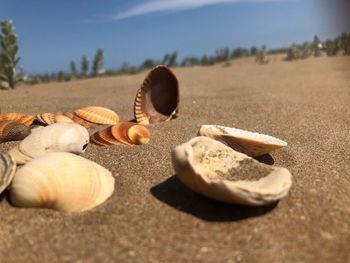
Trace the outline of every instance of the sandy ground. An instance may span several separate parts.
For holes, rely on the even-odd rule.
[[[312,58],[304,61],[286,62],[275,59],[268,65],[256,65],[251,59],[234,61],[230,67],[215,66],[173,69],[179,80],[181,92],[180,117],[170,122],[150,127],[153,137],[148,145],[130,148],[118,146],[103,148],[91,145],[83,156],[97,162],[111,170],[116,179],[116,191],[107,202],[93,210],[78,214],[69,214],[43,209],[21,209],[11,206],[4,197],[0,204],[0,262],[270,262],[337,262],[341,263],[350,262],[350,135],[350,57],[333,58]],[[260,208],[250,208],[219,203],[198,195],[186,189],[175,176],[170,159],[170,151],[177,145],[195,136],[201,124],[218,124],[256,131],[272,135],[288,141],[289,146],[266,157],[265,161],[288,168],[293,176],[293,186],[288,196],[276,205]],[[143,73],[133,76],[125,76],[21,87],[16,90],[0,92],[0,102],[1,112],[22,112],[34,114],[41,112],[70,111],[83,106],[98,105],[112,108],[125,120],[133,119],[133,103],[135,94],[147,72]],[[0,151],[6,151],[17,143],[0,144]]]

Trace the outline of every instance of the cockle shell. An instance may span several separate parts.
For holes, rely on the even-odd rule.
[[[17,164],[23,164],[34,158],[41,156],[49,152],[69,152],[77,154],[80,154],[84,152],[89,142],[89,134],[87,130],[80,125],[73,123],[57,123],[33,130],[31,134],[22,141],[16,147],[9,151],[9,154],[13,156]]]
[[[110,172],[106,169],[98,164],[79,156],[69,153],[57,152],[47,154],[29,162],[17,171],[10,187],[10,200],[15,206],[28,208],[32,207],[51,208],[57,210],[68,212],[79,212],[91,209],[101,204],[111,196],[114,190],[114,185],[115,181]]]
[[[34,117],[30,115],[19,113],[7,113],[3,114],[0,114],[0,121],[16,121],[24,124],[28,126],[29,126],[33,123],[34,119]]]
[[[199,135],[206,136],[217,140],[227,145],[237,151],[241,152],[250,156],[254,157],[269,153],[275,150],[283,147],[288,145],[287,142],[271,136],[254,132],[247,131],[239,129],[221,126],[219,125],[202,125],[199,131]]]
[[[141,124],[145,125],[153,123],[157,123],[167,121],[178,116],[179,90],[177,78],[170,69],[163,65],[159,65],[152,69],[142,84],[141,88],[137,92],[134,104],[134,113],[136,121]]]
[[[74,122],[86,128],[87,129],[91,129],[94,125],[94,124],[83,119],[79,117],[72,113],[68,112],[64,112],[63,115],[69,118]]]
[[[273,203],[286,196],[292,184],[291,175],[287,169],[278,167],[271,166],[261,163],[242,153],[238,152],[218,141],[207,137],[200,136],[192,139],[188,142],[178,146],[172,151],[172,163],[179,179],[188,187],[192,190],[198,193],[223,202],[249,205],[254,206],[259,206]]]
[[[57,113],[43,113],[36,115],[36,119],[41,123],[47,125],[60,122],[73,122],[73,120],[59,112]]]
[[[102,124],[111,125],[115,124],[119,122],[119,116],[113,111],[107,108],[101,107],[91,106],[93,107],[87,107],[80,109],[75,110],[74,113],[79,117],[90,122],[98,124]]]
[[[0,194],[6,189],[11,182],[15,174],[16,168],[16,164],[13,158],[9,155],[5,153],[6,154],[0,154]]]
[[[106,128],[96,132],[90,138],[91,143],[101,146],[116,145],[124,144],[125,145],[132,145],[147,144],[150,139],[150,133],[148,129],[142,125],[130,122],[122,122],[115,125]]]
[[[0,124],[0,143],[10,141],[22,140],[30,134],[30,128],[22,123],[15,121],[1,121]]]

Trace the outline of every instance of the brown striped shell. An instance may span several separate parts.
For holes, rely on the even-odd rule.
[[[179,90],[177,78],[170,69],[162,65],[158,65],[150,72],[142,84],[141,88],[137,92],[134,104],[134,115],[138,123],[145,125],[155,123],[164,122],[177,117],[178,113],[179,95]]]
[[[34,117],[30,115],[19,113],[7,113],[3,114],[0,114],[0,121],[16,121],[24,124],[28,126],[29,126],[33,123],[34,119]]]
[[[4,142],[21,140],[28,136],[30,134],[30,130],[29,126],[24,125],[24,124],[17,121],[1,121],[0,124],[0,143]]]
[[[8,154],[0,154],[0,194],[9,186],[15,174],[16,168],[16,164],[13,158]]]
[[[56,112],[58,113],[43,113],[36,115],[36,119],[41,123],[47,125],[60,122],[73,122],[73,120],[68,117],[64,115],[60,112]]]
[[[91,129],[94,125],[94,124],[83,119],[72,113],[68,112],[63,112],[63,115],[69,118],[74,122],[86,128],[87,129]]]
[[[119,117],[117,113],[107,108],[103,107],[91,106],[92,107],[87,107],[75,110],[74,113],[79,117],[87,121],[98,124],[102,124],[111,125],[115,124],[119,122]]]
[[[130,122],[122,122],[115,125],[106,128],[96,132],[90,138],[91,143],[99,146],[120,145],[134,145],[147,144],[150,139],[150,133],[148,129],[142,125]]]

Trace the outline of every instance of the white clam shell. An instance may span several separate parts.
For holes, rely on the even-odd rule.
[[[252,157],[254,157],[269,153],[277,149],[287,146],[287,142],[271,136],[254,132],[233,128],[217,125],[202,125],[198,133],[202,136],[206,136],[212,138],[221,142],[227,145],[235,150],[246,154]]]
[[[220,201],[231,203],[259,206],[273,203],[286,196],[292,184],[291,175],[287,169],[283,168],[270,166],[260,163],[246,155],[235,151],[222,143],[207,137],[200,136],[192,139],[188,142],[178,146],[172,151],[172,158],[173,166],[179,179],[188,187],[195,192]],[[252,176],[257,178],[249,178]],[[239,180],[234,179],[235,176]]]
[[[10,200],[15,206],[22,207],[34,207],[51,208],[57,210],[69,212],[79,212],[91,209],[102,203],[110,197],[114,190],[114,179],[109,171],[103,167],[91,161],[79,156],[69,153],[57,152],[47,154],[31,161],[26,164],[17,171],[10,187]]]
[[[34,158],[41,156],[49,152],[68,152],[78,154],[80,154],[84,152],[89,142],[89,134],[87,130],[80,125],[73,123],[63,122],[61,123],[54,123],[43,128],[39,128],[32,130],[32,133],[22,141],[16,147],[9,151],[9,154],[13,156],[17,164],[23,164]]]

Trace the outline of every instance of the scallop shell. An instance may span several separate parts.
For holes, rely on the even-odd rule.
[[[79,212],[91,209],[101,204],[109,198],[113,194],[115,180],[107,169],[91,161],[79,156],[69,153],[57,152],[55,153],[50,153],[29,162],[17,171],[10,187],[10,200],[15,206],[28,208],[33,207],[48,208],[68,212]]]
[[[63,115],[69,118],[74,122],[86,128],[86,129],[90,129],[93,128],[94,124],[87,121],[79,117],[72,113],[68,112],[64,112]]]
[[[91,143],[101,146],[116,145],[124,144],[125,145],[132,145],[147,144],[150,139],[150,133],[148,129],[142,125],[130,122],[122,122],[115,125],[106,128],[96,132],[90,138]]]
[[[241,152],[250,156],[254,157],[269,153],[275,150],[283,147],[289,145],[284,141],[279,139],[268,135],[258,133],[217,125],[202,125],[199,131],[199,135],[206,136],[217,140],[227,145],[237,151]]]
[[[5,153],[6,154],[0,154],[0,194],[8,187],[12,180],[16,170],[16,164],[13,158],[9,155]]]
[[[68,152],[78,154],[80,154],[84,152],[89,142],[89,134],[87,130],[80,125],[73,123],[66,123],[62,122],[49,125],[45,127],[36,129],[18,145],[8,152],[11,154],[18,164],[23,164],[34,158],[41,156],[49,152]]]
[[[207,137],[200,136],[192,139],[188,142],[178,146],[172,151],[172,163],[179,179],[188,187],[192,190],[198,193],[223,202],[256,206],[267,205],[275,202],[286,196],[292,184],[290,172],[286,169],[267,165],[259,162],[246,155],[234,150],[220,142]]]
[[[176,118],[178,114],[179,92],[178,82],[176,77],[168,67],[160,65],[151,70],[151,71],[146,78],[137,93],[134,104],[134,115],[138,123],[145,125],[152,123],[157,123],[167,121],[173,118]]]
[[[102,107],[90,106],[92,107],[87,107],[80,109],[75,110],[74,113],[79,117],[90,122],[98,124],[102,124],[111,125],[115,124],[119,122],[119,116],[113,111],[107,108]]]
[[[33,123],[34,119],[34,117],[30,115],[19,113],[6,113],[4,114],[0,114],[0,121],[17,121],[26,125],[29,126]]]
[[[60,122],[73,122],[73,120],[59,112],[57,113],[43,113],[36,115],[36,119],[41,123],[47,125]]]
[[[0,143],[10,141],[22,140],[30,134],[30,128],[22,123],[15,121],[1,121],[0,124]]]

